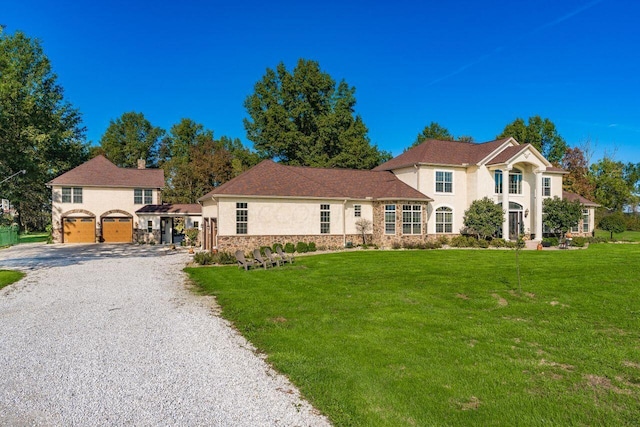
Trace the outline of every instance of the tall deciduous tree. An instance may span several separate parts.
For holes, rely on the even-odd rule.
[[[0,28],[0,180],[24,169],[26,174],[20,174],[0,185],[0,197],[10,199],[18,209],[20,225],[24,228],[43,228],[50,219],[50,192],[44,184],[61,173],[74,167],[86,160],[88,151],[80,113],[63,97],[63,89],[57,82],[57,76],[53,73],[51,65],[38,40],[29,38],[21,32],[16,32],[12,35],[6,34]]]
[[[523,119],[518,118],[511,123],[507,125],[503,131],[497,138],[512,137],[516,139],[519,143],[527,143],[531,144],[547,158],[551,162],[556,165],[559,165],[564,155],[567,148],[566,142],[559,134],[554,123],[547,118],[542,118],[538,115],[529,118],[527,124]]]
[[[163,129],[154,126],[146,119],[142,113],[130,112],[126,112],[121,117],[111,121],[100,141],[101,148],[103,149],[106,157],[115,164],[120,167],[137,167],[137,159],[144,159],[149,166],[157,166],[158,154],[160,139],[165,133]]]
[[[248,139],[252,141],[257,152],[264,158],[274,158],[286,164],[322,167],[340,167],[369,169],[391,158],[390,153],[378,150],[377,146],[371,144],[367,135],[368,131],[361,118],[355,114],[355,89],[343,81],[337,84],[330,75],[322,71],[317,61],[300,59],[292,72],[288,71],[282,62],[274,69],[268,69],[262,79],[255,84],[254,93],[247,97],[244,103],[250,118],[243,120]]]
[[[438,123],[432,121],[429,125],[425,126],[425,128],[417,135],[416,139],[410,148],[418,145],[425,141],[425,140],[432,139],[448,141],[453,141],[454,139],[453,135],[449,131],[448,129],[442,126]]]
[[[563,179],[563,186],[564,190],[580,195],[588,199],[593,199],[594,187],[593,183],[589,175],[589,165],[582,149],[576,147],[567,149],[561,163],[561,167],[569,173]]]
[[[239,139],[233,139],[223,136],[218,140],[214,140],[214,133],[190,119],[182,119],[179,123],[173,126],[162,142],[159,150],[160,166],[165,170],[166,188],[163,194],[165,201],[176,203],[194,203],[199,197],[208,192],[214,187],[227,181],[258,162],[258,156],[243,146]]]
[[[590,166],[590,174],[594,188],[594,193],[595,201],[610,210],[617,211],[622,211],[623,207],[630,201],[631,195],[631,191],[629,185],[624,176],[624,164],[607,157],[605,157]]]

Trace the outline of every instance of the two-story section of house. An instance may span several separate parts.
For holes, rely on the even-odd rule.
[[[563,197],[562,178],[566,172],[552,165],[539,151],[529,144],[520,144],[511,137],[483,143],[473,143],[452,141],[428,140],[374,169],[380,171],[391,171],[401,180],[433,198],[433,202],[429,206],[427,229],[430,236],[445,234],[459,234],[464,228],[464,214],[473,201],[486,197],[501,205],[505,213],[503,224],[499,234],[507,239],[515,239],[520,233],[539,240],[543,233],[543,199],[550,197]]]
[[[119,168],[103,156],[99,155],[83,164],[55,178],[47,184],[52,189],[52,232],[54,243],[132,242],[134,238],[134,231],[141,227],[136,211],[146,205],[161,204],[161,192],[164,185],[164,173],[162,169],[145,168],[144,160],[139,160],[137,169],[131,168]]]

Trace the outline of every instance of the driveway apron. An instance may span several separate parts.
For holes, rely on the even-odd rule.
[[[185,286],[186,276],[181,270],[189,259],[187,254],[159,248],[143,249],[128,245],[114,246],[80,245],[76,252],[68,248],[41,245],[23,249],[0,250],[0,268],[20,268],[28,270],[24,280],[0,290],[0,425],[33,425],[88,426],[121,425],[149,426],[164,425],[204,426],[321,426],[330,425],[299,394],[286,378],[274,372],[246,341],[229,324],[214,313],[212,300],[192,294]]]

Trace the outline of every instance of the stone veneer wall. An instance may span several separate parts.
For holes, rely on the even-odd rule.
[[[150,233],[145,229],[138,229],[133,229],[133,239],[134,243],[149,243],[153,242],[159,245],[161,236],[160,233],[160,229],[152,229],[152,232]]]
[[[386,201],[374,202],[373,207],[373,243],[378,245],[383,248],[391,248],[394,244],[411,243],[418,243],[427,241],[430,237],[426,234],[427,214],[427,210],[428,202],[419,203],[422,207],[422,223],[420,235],[402,235],[402,205],[407,204],[417,204],[404,201],[394,200],[396,201]],[[385,233],[385,223],[384,219],[385,211],[385,205],[396,204],[396,233],[392,235]]]
[[[276,243],[284,244],[291,243],[295,245],[299,242],[311,243],[315,243],[317,247],[324,247],[330,249],[340,249],[345,247],[345,240],[343,235],[265,235],[253,236],[249,235],[245,236],[239,235],[235,236],[218,236],[218,243],[217,250],[227,252],[233,252],[237,250],[241,250],[248,252],[263,246],[272,246]],[[346,241],[351,242],[355,245],[361,244],[362,235],[346,235]],[[370,233],[367,237],[367,243],[371,242],[371,237]]]

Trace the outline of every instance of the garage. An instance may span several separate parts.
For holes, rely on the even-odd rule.
[[[95,243],[95,218],[87,218],[69,217],[63,219],[64,241],[66,243]]]
[[[102,235],[104,243],[130,243],[132,240],[132,218],[104,218],[102,221]]]

